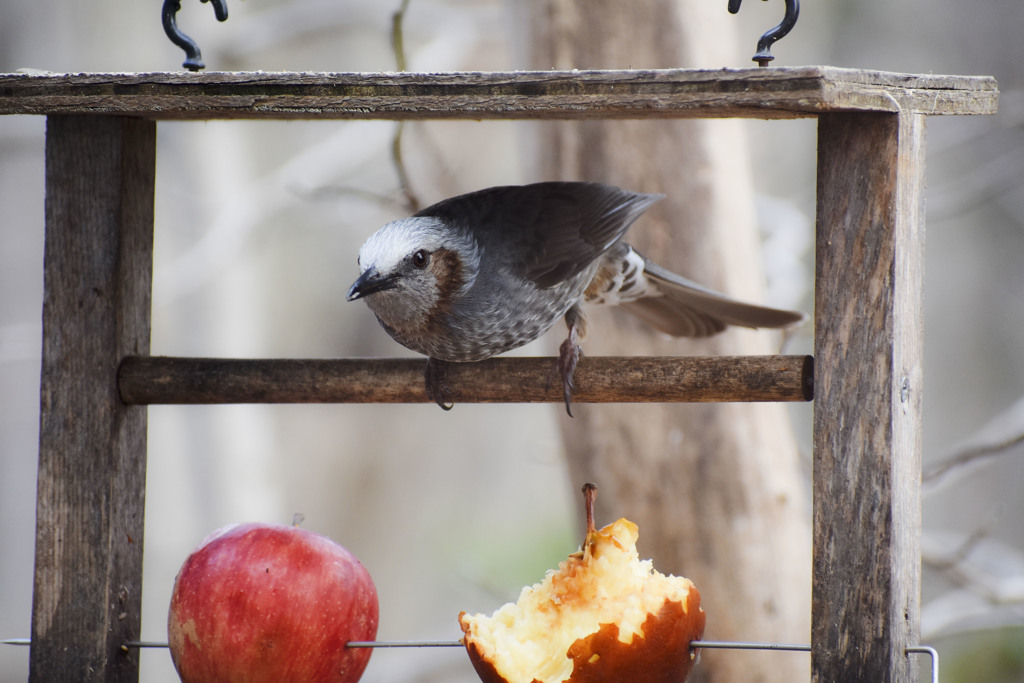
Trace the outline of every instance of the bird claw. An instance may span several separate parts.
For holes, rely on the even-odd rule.
[[[571,410],[572,391],[574,384],[573,379],[575,370],[582,353],[581,347],[571,336],[561,343],[558,361],[558,369],[562,380],[564,400],[568,416],[573,417]]]
[[[455,403],[447,401],[452,392],[447,384],[447,362],[428,357],[425,372],[425,388],[427,396],[445,411],[451,410]]]

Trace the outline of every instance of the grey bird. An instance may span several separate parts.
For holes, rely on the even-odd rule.
[[[579,343],[585,332],[584,304],[618,305],[662,332],[677,337],[707,337],[733,325],[754,328],[784,328],[803,322],[805,314],[739,302],[668,271],[638,254],[622,237],[633,222],[664,195],[638,193],[603,184],[579,182],[543,182],[526,185],[493,187],[443,200],[409,217],[388,223],[368,238],[358,253],[359,276],[346,294],[349,301],[363,298],[386,332],[400,344],[428,357],[425,380],[428,397],[448,410],[445,363],[481,361],[537,339],[563,317],[570,333],[561,346],[558,362],[566,407],[571,416],[572,377],[581,352]]]

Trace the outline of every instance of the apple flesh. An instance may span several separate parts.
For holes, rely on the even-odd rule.
[[[184,683],[274,682],[311,683],[318,682],[353,683],[361,677],[371,654],[371,648],[347,648],[348,642],[374,640],[378,622],[378,597],[371,575],[353,555],[332,540],[307,530],[284,525],[242,524],[221,528],[209,535],[187,559],[176,578],[171,599],[168,622],[168,641],[175,668]]]

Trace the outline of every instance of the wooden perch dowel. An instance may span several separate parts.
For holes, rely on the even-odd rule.
[[[274,359],[268,360],[149,357],[127,357],[119,368],[119,391],[125,404],[322,403],[416,403],[429,401],[424,388],[425,359]],[[634,402],[775,402],[812,400],[813,364],[811,356],[757,356],[749,357],[583,357],[576,371],[573,401],[580,403]],[[540,402],[562,402],[562,389],[553,358],[502,357],[476,363],[449,364],[447,380],[453,403]]]

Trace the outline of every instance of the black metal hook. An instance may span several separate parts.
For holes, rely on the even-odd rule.
[[[164,0],[162,12],[162,22],[166,34],[173,43],[185,51],[186,59],[183,63],[183,67],[192,71],[196,71],[205,68],[199,47],[192,38],[180,31],[176,23],[176,15],[181,7],[180,0]],[[217,20],[223,22],[228,18],[226,0],[200,0],[204,2],[212,2]]]
[[[799,14],[799,0],[785,0],[785,15],[781,23],[763,34],[757,43],[757,52],[751,59],[758,62],[759,66],[764,67],[775,58],[771,53],[771,46],[777,41],[787,35],[796,24]],[[742,0],[729,0],[728,11],[733,14],[738,13]]]

